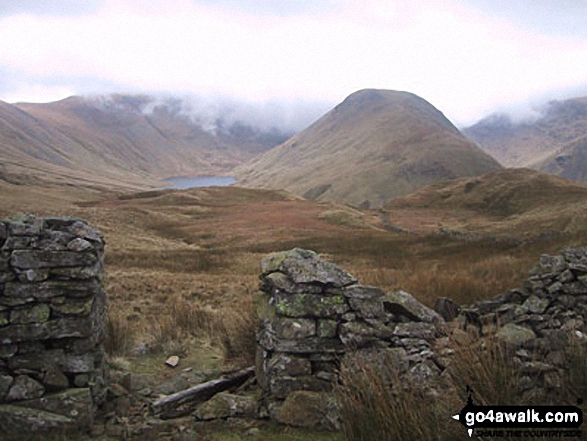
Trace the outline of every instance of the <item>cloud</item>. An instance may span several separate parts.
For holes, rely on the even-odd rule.
[[[410,91],[428,100],[458,124],[465,125],[505,103],[523,101],[549,91],[587,82],[584,59],[587,48],[587,37],[554,35],[531,26],[521,26],[514,17],[497,14],[493,10],[473,7],[470,0],[421,1],[417,2],[370,0],[319,1],[315,7],[305,0],[296,7],[279,7],[283,2],[258,1],[237,3],[233,0],[178,0],[171,2],[160,0],[105,0],[95,12],[80,16],[41,16],[28,14],[0,17],[0,66],[25,73],[32,85],[61,86],[69,80],[78,94],[96,85],[114,85],[117,91],[188,93],[209,96],[227,96],[254,103],[296,101],[338,103],[354,91],[364,88],[381,88]]]
[[[100,0],[83,0],[85,1],[73,0],[3,0],[0,3],[0,16],[20,14],[43,15],[58,15],[67,16],[85,14],[91,13],[97,10],[102,1]]]

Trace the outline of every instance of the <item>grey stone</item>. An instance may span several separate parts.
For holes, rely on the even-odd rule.
[[[7,434],[14,434],[14,440],[23,439],[21,440],[33,439],[41,434],[45,434],[52,431],[61,431],[73,427],[73,423],[72,419],[56,414],[50,412],[13,405],[0,405],[0,433]]]
[[[40,383],[26,375],[20,375],[15,378],[7,396],[7,400],[12,401],[19,401],[33,399],[43,396],[45,389]]]
[[[67,249],[71,251],[80,252],[92,249],[94,248],[92,244],[86,240],[79,237],[70,241],[67,245]]]
[[[14,379],[12,376],[4,374],[0,374],[0,403],[4,401],[4,399],[8,393],[14,381]]]
[[[0,312],[0,327],[2,327],[8,325],[10,322],[10,317],[8,312]]]
[[[341,324],[339,330],[340,340],[346,345],[357,347],[362,347],[384,339],[388,339],[392,336],[394,331],[393,329],[382,324],[376,327],[373,326],[364,322],[355,321],[357,322],[349,322]]]
[[[341,424],[340,406],[335,396],[329,393],[322,392],[302,391],[296,391],[288,395],[288,396],[282,405],[272,415],[273,419],[279,423],[291,426],[322,430],[328,430],[335,431],[340,430]]]
[[[10,262],[13,267],[21,269],[49,268],[62,267],[68,267],[87,266],[95,264],[97,261],[96,253],[92,252],[55,251],[43,250],[15,250],[12,254]]]
[[[312,365],[309,359],[296,356],[289,354],[275,354],[270,360],[268,364],[268,371],[270,375],[288,376],[292,377],[304,375],[310,375],[312,372]]]
[[[9,271],[0,271],[0,283],[10,282],[11,281],[15,280],[16,276],[13,272]]]
[[[318,320],[317,323],[316,335],[321,338],[333,338],[337,336],[338,324],[337,320],[330,320],[324,319],[326,320]]]
[[[18,278],[21,282],[38,282],[47,280],[49,276],[49,269],[44,269],[36,268],[38,269],[19,270],[17,269],[16,271]]]
[[[280,399],[284,399],[294,391],[304,391],[327,392],[332,390],[332,384],[331,382],[319,379],[313,376],[302,376],[292,377],[280,376],[278,377],[271,377],[269,380],[269,388],[273,397]]]
[[[291,250],[272,254],[264,258],[261,263],[261,269],[264,274],[268,274],[274,272],[280,272],[288,276],[295,283],[316,283],[327,284],[339,287],[347,286],[356,283],[357,279],[334,264],[321,260],[315,252],[299,248],[295,248]]]
[[[562,283],[568,283],[573,281],[574,279],[575,281],[575,277],[571,270],[568,269],[564,271],[558,276],[558,280]]]
[[[10,319],[11,323],[17,324],[38,323],[44,323],[48,321],[50,316],[50,307],[46,304],[37,304],[26,308],[14,310],[11,313]]]
[[[56,364],[49,364],[44,368],[43,384],[47,391],[57,391],[67,389],[69,386],[69,381],[68,379],[59,368]]]
[[[42,219],[38,219],[32,216],[20,222],[21,221],[13,221],[8,223],[8,234],[15,236],[32,236],[37,235],[40,233],[43,226],[43,222]]]
[[[50,269],[50,275],[56,279],[61,280],[86,280],[96,278],[101,279],[101,274],[102,268],[99,262],[98,262],[92,266],[82,266],[62,268],[54,268]]]
[[[2,222],[0,222],[0,246],[1,248],[4,243],[5,238],[6,240],[7,234],[7,230],[6,223]]]
[[[384,305],[386,310],[392,313],[404,316],[411,320],[432,323],[440,323],[444,321],[441,316],[431,309],[418,302],[415,298],[408,293],[400,290],[387,293],[384,299]]]
[[[257,403],[253,396],[240,396],[226,392],[222,392],[217,394],[208,401],[202,404],[196,409],[195,414],[196,418],[200,420],[208,420],[232,418],[237,417],[250,418],[254,418],[256,411]]]
[[[79,375],[75,375],[73,382],[75,387],[79,388],[83,388],[88,387],[88,386],[90,382],[90,376],[87,374],[77,374]]]
[[[90,314],[94,301],[93,297],[88,299],[68,299],[62,303],[55,303],[51,302],[51,309],[60,315],[69,316],[84,316]]]
[[[22,402],[15,403],[16,405],[36,410],[38,412],[48,412],[54,415],[59,415],[68,419],[73,427],[88,430],[93,423],[93,407],[92,396],[89,388],[73,388],[47,395],[41,398]]]
[[[301,318],[295,319],[282,317],[275,320],[271,323],[271,330],[275,333],[278,338],[289,340],[302,340],[316,335],[316,321],[311,319],[305,319]]]
[[[17,352],[18,350],[18,346],[16,345],[0,345],[0,359],[4,359],[13,357]]]
[[[344,347],[342,343],[339,339],[331,339],[312,337],[302,340],[289,340],[279,339],[268,333],[263,333],[259,339],[259,343],[264,349],[288,353],[315,353],[317,352],[332,353],[344,352]]]
[[[36,323],[21,325],[10,325],[0,329],[0,344],[9,344],[33,340],[42,340],[75,337],[87,337],[94,336],[95,328],[89,318],[79,319],[64,318],[60,319],[51,320],[45,323]]]
[[[274,272],[264,276],[261,278],[271,287],[273,287],[281,291],[293,294],[319,294],[323,292],[323,287],[319,285],[307,283],[303,284],[296,284],[286,275],[278,272]]]
[[[530,312],[534,314],[543,314],[550,304],[550,302],[547,298],[541,299],[537,295],[532,295],[524,302],[523,306]]]
[[[460,306],[451,299],[446,297],[441,297],[436,299],[433,309],[447,322],[452,321],[458,316],[460,310]]]
[[[365,318],[378,318],[384,316],[384,310],[383,303],[380,297],[378,298],[349,298],[349,302],[351,309],[358,313],[359,316]]]
[[[353,286],[350,286],[344,289],[342,292],[345,296],[352,299],[371,300],[380,299],[385,296],[385,292],[379,288],[370,286],[357,285]]]
[[[87,225],[82,221],[76,221],[64,230],[64,231],[87,240],[100,244],[103,243],[102,235],[95,229]]]
[[[274,297],[275,301],[274,307],[278,315],[290,317],[331,317],[337,315],[344,314],[349,308],[344,297],[335,295],[329,296],[319,296],[308,294],[295,294],[277,293]]]
[[[499,340],[505,343],[516,347],[520,347],[529,341],[535,339],[536,337],[535,333],[531,329],[510,323],[511,324],[507,324],[499,329],[496,335]]]
[[[401,323],[396,326],[392,334],[401,337],[406,337],[426,340],[427,341],[432,341],[441,336],[439,331],[434,324],[429,323],[413,322],[406,323]]]
[[[5,285],[5,297],[33,298],[41,300],[47,299],[58,296],[79,297],[88,297],[97,294],[100,289],[100,282],[96,280],[89,281],[48,281],[36,284],[16,282],[10,282]]]

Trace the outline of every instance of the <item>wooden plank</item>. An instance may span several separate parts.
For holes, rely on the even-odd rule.
[[[239,386],[254,375],[255,367],[251,366],[224,377],[222,377],[194,386],[190,388],[164,397],[156,401],[151,404],[151,410],[153,414],[163,419],[174,418],[187,415],[194,411],[197,405],[208,400],[218,393]]]

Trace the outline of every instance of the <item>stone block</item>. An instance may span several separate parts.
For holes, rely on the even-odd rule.
[[[43,300],[58,296],[64,296],[78,298],[96,295],[100,290],[100,282],[96,280],[88,281],[48,281],[34,284],[30,283],[12,282],[6,284],[4,290],[4,297],[16,297],[21,298]]]
[[[269,375],[288,376],[292,377],[306,375],[310,375],[312,372],[312,364],[308,358],[299,357],[289,354],[276,354],[269,360],[267,368]]]
[[[95,252],[52,251],[48,250],[15,250],[12,254],[10,262],[13,267],[23,269],[47,268],[89,266],[95,264],[98,260]]]
[[[14,382],[14,378],[12,376],[5,374],[0,374],[0,403],[3,402],[9,391]]]
[[[10,318],[10,322],[14,324],[42,323],[48,322],[51,312],[50,307],[46,304],[36,304],[28,307],[24,307],[20,309],[16,309],[11,311]]]
[[[405,337],[421,339],[431,342],[442,335],[434,324],[417,322],[408,322],[406,323],[401,323],[396,326],[392,334],[399,337]]]
[[[344,347],[342,343],[339,339],[331,339],[312,337],[302,340],[289,340],[279,339],[268,333],[261,333],[259,340],[259,344],[266,350],[296,354],[325,353],[339,353],[344,352]]]
[[[336,338],[338,331],[338,321],[334,320],[329,320],[318,320],[317,323],[316,335],[321,338]]]
[[[15,378],[6,398],[9,401],[19,401],[39,398],[44,395],[45,389],[41,383],[26,375],[20,375]]]
[[[37,235],[40,233],[43,226],[43,222],[42,219],[38,219],[31,216],[27,219],[25,219],[21,222],[15,221],[8,222],[8,235],[17,236],[32,236]]]
[[[383,305],[383,303],[380,298],[367,299],[353,298],[349,298],[349,304],[352,310],[356,312],[359,317],[366,318],[378,318],[383,316],[385,311]]]
[[[0,344],[9,344],[27,341],[36,340],[58,339],[72,337],[88,337],[93,336],[94,330],[91,320],[78,318],[74,319],[68,318],[63,318],[49,321],[45,323],[36,323],[21,325],[10,325],[0,329]]]
[[[295,294],[277,293],[274,297],[275,302],[274,305],[276,314],[288,317],[313,317],[322,318],[331,317],[343,314],[349,310],[345,297],[333,295],[329,296],[319,296],[308,294]]]
[[[333,386],[331,382],[319,379],[313,376],[299,376],[295,377],[279,376],[269,378],[269,388],[273,397],[280,399],[284,399],[294,391],[303,391],[326,392],[331,391]]]
[[[272,416],[274,420],[282,424],[286,424],[290,426],[322,430],[328,430],[335,431],[340,430],[341,422],[340,408],[337,400],[332,394],[323,392],[301,391],[297,391],[290,394],[283,403]]]
[[[85,316],[90,314],[94,301],[93,297],[88,299],[67,299],[63,302],[55,303],[51,302],[51,309],[59,315],[64,316]]]
[[[15,271],[18,277],[19,281],[32,283],[44,281],[48,279],[49,275],[49,270],[45,268],[41,269],[42,268],[33,269],[23,270],[16,269]]]
[[[343,344],[355,347],[363,347],[382,340],[390,339],[393,335],[393,327],[388,327],[381,323],[377,326],[373,326],[367,323],[360,321],[342,323],[339,328],[339,336]]]
[[[306,319],[300,318],[296,319],[280,317],[272,321],[270,325],[271,330],[279,339],[294,340],[302,340],[316,335],[316,321],[311,319]]]

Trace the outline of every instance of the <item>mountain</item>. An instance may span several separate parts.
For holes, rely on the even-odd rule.
[[[494,157],[505,166],[512,167],[528,167],[545,170],[543,163],[562,149],[567,148],[579,139],[587,136],[587,97],[583,97],[560,101],[553,101],[547,104],[540,117],[531,121],[521,122],[514,122],[508,115],[498,114],[490,116],[463,130],[465,134],[475,141],[488,153]],[[559,170],[553,165],[549,170]],[[587,166],[584,161],[583,167]]]
[[[226,122],[220,115],[214,121],[186,112],[184,103],[178,99],[162,100],[147,96],[127,95],[112,95],[92,97],[72,97],[56,102],[44,104],[21,103],[12,105],[0,101],[0,179],[22,182],[34,174],[34,178],[54,182],[61,182],[69,178],[86,184],[132,186],[156,185],[160,179],[175,176],[186,176],[227,173],[234,167],[282,142],[292,134],[283,134],[276,129],[263,131],[237,121]]]
[[[499,169],[500,165],[459,132],[457,128],[445,118],[443,114],[422,98],[407,92],[367,89],[354,93],[308,128],[300,132],[281,145],[259,156],[234,171],[241,185],[284,189],[311,199],[335,201],[365,206],[378,207],[391,197],[407,194],[421,187],[439,180],[478,175]]]

